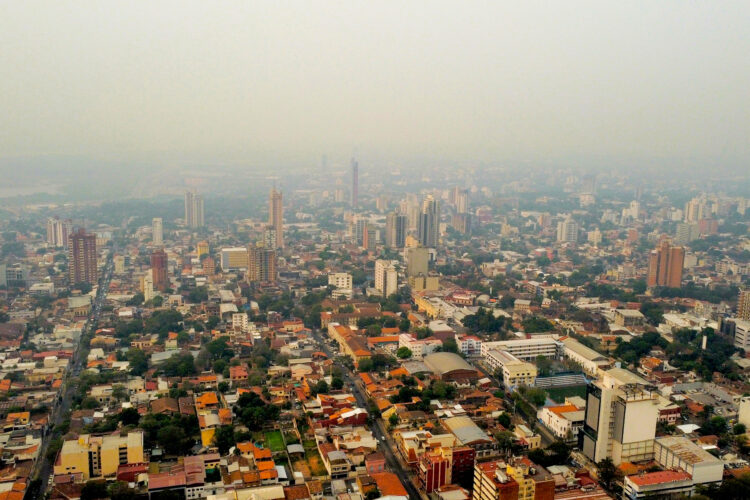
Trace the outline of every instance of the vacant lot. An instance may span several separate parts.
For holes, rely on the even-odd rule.
[[[265,433],[265,440],[266,444],[273,452],[277,452],[284,451],[285,447],[281,432],[279,431],[274,431]]]

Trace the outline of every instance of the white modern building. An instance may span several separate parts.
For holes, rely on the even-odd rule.
[[[724,468],[723,461],[715,457],[699,446],[683,436],[665,436],[656,438],[654,448],[654,458],[657,463],[666,469],[681,469],[692,475],[693,484],[720,483],[722,479]]]
[[[483,342],[481,346],[482,357],[486,357],[489,351],[497,349],[505,351],[520,359],[528,361],[534,361],[539,356],[543,356],[547,358],[554,359],[559,358],[562,352],[563,345],[559,341],[552,338],[533,338],[529,339],[506,340],[502,341]]]
[[[374,271],[375,285],[375,289],[384,297],[388,297],[398,291],[398,273],[393,261],[378,259],[375,263]]]
[[[351,299],[353,295],[353,279],[351,274],[342,272],[337,273],[330,273],[328,276],[328,285],[334,287],[334,291],[332,293],[332,297],[336,299],[342,298]]]

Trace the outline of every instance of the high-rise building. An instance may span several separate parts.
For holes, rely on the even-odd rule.
[[[351,161],[352,178],[352,182],[351,205],[355,210],[358,206],[358,162],[353,157]]]
[[[737,310],[737,317],[743,320],[750,321],[750,289],[742,289],[739,293],[738,299]]]
[[[649,258],[649,262],[647,284],[649,287],[660,286],[675,288],[680,288],[684,264],[685,252],[683,247],[672,246],[668,240],[663,240],[658,248],[651,251]]]
[[[432,195],[427,195],[423,201],[421,211],[419,215],[418,226],[418,238],[421,245],[430,248],[435,248],[438,246],[439,236],[440,214],[440,208],[439,201],[435,199]]]
[[[626,462],[639,462],[654,459],[654,441],[659,413],[658,404],[659,398],[657,390],[645,380],[631,372],[621,368],[613,368],[603,373],[602,377],[587,388],[585,419],[584,426],[579,435],[579,447],[590,460],[597,462],[609,457],[616,465]]]
[[[151,265],[153,284],[154,289],[163,292],[168,288],[168,277],[167,273],[168,259],[166,252],[162,249],[157,249],[152,254],[150,259]]]
[[[227,247],[220,250],[220,263],[223,271],[233,270],[246,269],[248,264],[248,260],[247,249],[244,247]]]
[[[202,196],[192,191],[186,191],[184,200],[185,216],[185,223],[187,227],[192,228],[204,227],[204,204]]]
[[[272,249],[251,245],[248,249],[247,279],[249,283],[266,282],[275,282],[276,278],[276,251]]]
[[[271,249],[276,249],[276,229],[272,226],[269,225],[264,228],[263,233],[262,243],[264,247]]]
[[[328,285],[334,288],[331,293],[332,298],[337,299],[351,299],[353,295],[353,278],[350,273],[342,272],[330,273],[328,276]]]
[[[213,258],[209,256],[205,257],[201,264],[203,271],[205,275],[210,277],[215,275],[215,262]]]
[[[578,240],[578,225],[575,221],[570,218],[566,219],[566,220],[558,222],[557,229],[557,242],[562,242],[560,243],[569,242],[576,243]]]
[[[275,249],[284,249],[283,230],[283,212],[282,193],[274,188],[270,191],[269,202],[269,224],[275,231]]]
[[[454,229],[458,232],[462,234],[469,234],[471,231],[471,218],[470,214],[466,213],[457,213],[452,216],[451,224]]]
[[[469,199],[469,194],[468,190],[464,189],[458,189],[455,195],[456,199],[455,202],[456,212],[460,214],[464,214],[468,213]]]
[[[699,238],[700,234],[699,225],[696,223],[689,223],[681,222],[676,225],[676,234],[674,240],[676,244],[683,245],[695,240]]]
[[[84,282],[93,285],[97,284],[97,262],[96,235],[93,233],[86,233],[84,228],[80,228],[70,235],[68,244],[69,262],[69,275],[70,283],[73,284]]]
[[[158,246],[163,244],[163,222],[162,218],[152,218],[152,243]]]
[[[58,217],[48,218],[47,223],[47,242],[50,246],[59,247],[67,247],[70,234],[73,232],[73,226],[71,218],[62,220]]]
[[[404,215],[391,212],[386,217],[386,229],[385,240],[387,248],[404,248],[407,230],[407,217]]]
[[[422,247],[414,247],[412,248],[408,248],[406,256],[407,264],[407,277],[420,276],[426,276],[428,272],[429,256],[429,249]]]
[[[384,297],[388,297],[398,291],[398,274],[393,262],[391,261],[379,259],[375,263],[374,271],[375,285],[375,289]]]

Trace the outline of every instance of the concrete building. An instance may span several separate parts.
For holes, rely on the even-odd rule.
[[[71,475],[80,474],[84,481],[92,478],[111,477],[115,475],[119,466],[125,464],[145,463],[143,433],[139,431],[129,432],[126,436],[112,435],[102,436],[82,435],[77,439],[64,442],[54,469],[54,475]]]
[[[750,289],[741,289],[738,296],[737,313],[737,317],[742,320],[750,321]]]
[[[334,287],[334,290],[332,294],[334,298],[342,298],[351,299],[353,295],[352,275],[344,272],[338,273],[330,273],[328,276],[328,285]]]
[[[284,249],[283,226],[283,204],[282,193],[274,188],[270,191],[269,200],[269,226],[272,227],[275,232],[275,247],[278,249]]]
[[[247,269],[248,263],[248,249],[244,247],[227,247],[220,250],[220,264],[223,271],[229,271],[243,269]]]
[[[486,364],[494,371],[500,370],[502,373],[503,383],[507,392],[515,388],[521,386],[533,386],[537,375],[537,369],[535,365],[518,359],[507,351],[497,349],[493,349],[488,352],[484,359]]]
[[[276,281],[276,250],[263,247],[253,246],[251,245],[246,252],[247,281],[251,283],[271,283]]]
[[[577,223],[571,218],[567,218],[566,220],[558,222],[556,240],[560,243],[570,242],[575,243],[578,241],[578,235],[579,227]]]
[[[590,375],[596,375],[600,369],[608,368],[611,364],[610,360],[605,356],[590,348],[582,344],[575,339],[569,337],[562,340],[564,356],[580,364],[585,372]]]
[[[403,248],[405,244],[408,223],[407,216],[393,212],[386,215],[386,224],[385,243],[388,248]]]
[[[97,268],[97,254],[96,235],[92,233],[87,233],[82,227],[78,231],[70,235],[68,243],[69,271],[69,278],[71,285],[83,282],[93,285],[97,284],[98,279]]]
[[[537,417],[557,438],[565,440],[576,438],[580,430],[583,426],[585,417],[585,403],[581,404],[575,404],[567,399],[565,404],[544,407],[537,412]]]
[[[167,273],[168,258],[166,253],[163,249],[159,249],[152,252],[150,259],[153,284],[153,288],[163,293],[169,287],[168,272]]]
[[[440,209],[440,202],[430,195],[427,195],[423,201],[421,210],[418,221],[418,240],[421,245],[428,248],[437,248],[439,241]]]
[[[398,274],[394,262],[380,259],[375,262],[374,272],[375,284],[375,289],[384,297],[388,297],[398,291]]]
[[[407,276],[411,277],[418,276],[427,276],[429,263],[429,252],[428,248],[422,247],[415,247],[406,249],[407,272]]]
[[[163,245],[163,222],[162,218],[152,218],[152,243],[157,246]]]
[[[56,247],[68,247],[68,241],[69,237],[73,232],[73,224],[71,219],[65,219],[61,220],[58,216],[53,218],[48,218],[47,225],[46,238],[48,245]]]
[[[723,461],[715,457],[698,445],[683,436],[666,436],[655,439],[654,458],[657,463],[666,469],[680,469],[691,475],[693,484],[719,483],[723,479],[724,465]]]
[[[204,202],[202,196],[193,191],[186,191],[185,194],[184,201],[185,225],[188,227],[193,229],[202,227],[205,225],[204,216]]]
[[[442,341],[435,339],[417,339],[414,335],[407,333],[401,333],[399,336],[399,348],[404,347],[408,348],[412,353],[412,359],[421,360],[426,356],[436,351],[442,347]]]
[[[542,356],[552,359],[556,359],[560,357],[563,351],[563,344],[559,341],[552,338],[533,338],[529,339],[524,339],[484,342],[481,344],[482,356],[486,357],[489,352],[494,349],[502,350],[508,352],[517,358],[526,361],[535,361],[538,356]]]
[[[596,462],[608,457],[617,465],[623,462],[634,462],[652,459],[654,452],[654,440],[659,412],[659,402],[658,391],[645,380],[629,371],[621,368],[614,368],[602,373],[602,378],[587,387],[585,424],[579,436],[579,447],[588,458]]]
[[[663,498],[667,499],[691,496],[693,490],[693,486],[691,478],[689,474],[683,471],[677,470],[670,470],[666,471],[659,471],[627,476],[624,479],[624,484],[622,496],[623,500],[633,500],[649,498]]]
[[[672,246],[668,240],[663,240],[659,247],[650,253],[647,282],[648,287],[660,286],[676,288],[680,288],[684,264],[685,252],[683,247]]]

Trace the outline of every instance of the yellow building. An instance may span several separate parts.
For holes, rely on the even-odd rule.
[[[439,277],[435,276],[425,276],[421,275],[419,276],[413,276],[408,278],[408,282],[412,291],[416,292],[423,291],[435,291],[440,288],[439,281]]]
[[[208,241],[203,241],[197,242],[197,253],[199,258],[203,255],[209,255],[210,251],[209,245]]]
[[[102,436],[82,435],[76,440],[65,441],[54,469],[54,475],[81,474],[83,481],[92,478],[115,476],[119,465],[139,463],[144,462],[143,432],[138,431],[128,433],[127,436]]]

